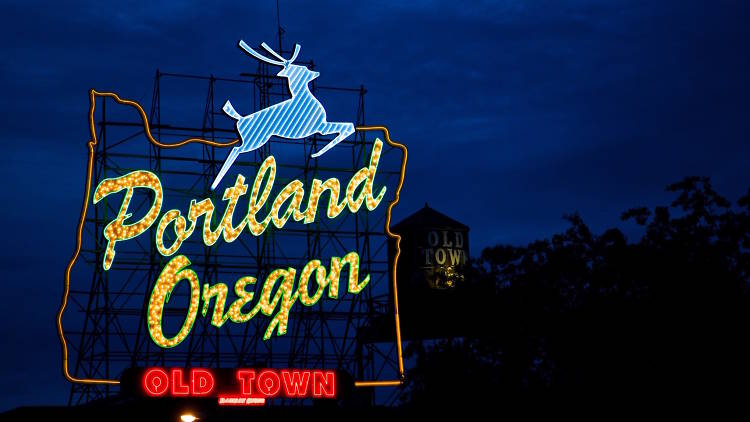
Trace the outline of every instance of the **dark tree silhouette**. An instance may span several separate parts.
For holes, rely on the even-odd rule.
[[[722,395],[726,399],[745,399],[750,389],[750,309],[749,279],[750,263],[750,191],[734,206],[712,189],[708,178],[689,177],[666,188],[677,196],[670,206],[630,209],[622,214],[622,220],[632,220],[644,227],[644,235],[636,242],[629,242],[619,229],[609,229],[599,235],[593,234],[577,214],[565,216],[570,225],[566,232],[520,247],[502,245],[486,248],[474,263],[471,283],[494,286],[493,305],[476,311],[484,334],[409,345],[406,353],[414,360],[401,400],[408,405],[446,405],[460,401],[489,404],[563,399],[584,402],[597,399],[635,403],[663,400],[668,397],[704,400]]]

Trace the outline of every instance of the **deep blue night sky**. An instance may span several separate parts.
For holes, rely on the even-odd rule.
[[[323,85],[366,86],[367,123],[388,125],[394,138],[408,145],[410,153],[402,204],[393,212],[397,221],[425,203],[471,226],[471,248],[475,255],[485,246],[501,243],[523,243],[564,230],[563,214],[577,211],[597,231],[617,224],[631,236],[639,235],[635,227],[619,223],[619,213],[629,207],[662,205],[670,200],[663,187],[688,175],[709,175],[720,192],[734,200],[750,186],[748,124],[750,120],[750,24],[750,3],[739,1],[568,1],[500,0],[492,2],[327,2],[281,1],[281,17],[288,43],[301,43],[303,59],[314,59]],[[111,90],[149,105],[155,69],[233,77],[256,66],[236,49],[237,39],[276,44],[276,2],[174,2],[154,0],[125,6],[98,2],[22,2],[2,5],[0,47],[2,143],[5,153],[0,156],[0,173],[4,181],[2,215],[4,240],[0,268],[5,285],[0,315],[0,412],[21,405],[66,403],[69,386],[60,373],[61,357],[54,321],[63,285],[63,271],[72,251],[86,157],[88,89]]]

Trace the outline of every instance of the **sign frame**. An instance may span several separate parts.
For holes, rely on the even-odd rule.
[[[110,98],[119,104],[133,107],[141,117],[144,133],[149,142],[162,149],[178,148],[188,144],[196,143],[219,147],[229,147],[239,143],[239,139],[224,143],[198,138],[189,138],[168,144],[160,142],[152,134],[146,113],[138,102],[122,98],[114,92],[100,92],[90,88],[89,93],[89,111],[88,116],[90,139],[87,143],[88,151],[87,168],[84,186],[84,198],[76,232],[76,246],[65,270],[62,300],[56,319],[58,334],[62,350],[62,369],[64,377],[70,382],[76,384],[101,385],[119,385],[121,380],[89,378],[77,378],[70,373],[68,362],[68,346],[62,323],[62,319],[66,309],[70,292],[70,274],[78,259],[82,246],[83,231],[91,193],[92,178],[95,150],[98,143],[94,118],[97,98]],[[390,146],[401,150],[403,154],[401,164],[399,181],[393,199],[387,206],[385,224],[385,234],[396,241],[396,252],[391,269],[392,273],[393,302],[398,368],[398,380],[355,380],[354,387],[370,387],[399,386],[405,382],[405,377],[400,323],[396,272],[400,253],[401,236],[390,229],[392,208],[400,202],[400,193],[403,186],[408,153],[406,146],[391,139],[389,131],[386,126],[357,126],[355,131],[379,131],[383,133],[385,142]]]

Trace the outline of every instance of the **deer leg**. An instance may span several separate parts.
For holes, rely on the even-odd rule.
[[[225,161],[215,179],[211,186],[211,190],[215,190],[217,186],[218,186],[222,179],[238,156],[240,152],[240,147],[234,147]]]
[[[345,139],[355,131],[353,123],[325,122],[317,131],[323,135],[327,135],[333,133],[337,133],[337,136],[319,151],[310,156],[314,158],[318,157],[326,152],[337,144]]]

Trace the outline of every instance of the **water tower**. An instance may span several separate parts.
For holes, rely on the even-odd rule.
[[[466,306],[471,306],[470,298],[472,289],[469,277],[469,227],[431,208],[426,204],[423,208],[393,226],[391,230],[401,236],[399,263],[396,276],[398,286],[399,308],[404,339],[445,338],[461,335],[466,325],[461,322],[469,312]],[[389,256],[392,261],[396,253],[396,244],[392,240],[389,244]]]

